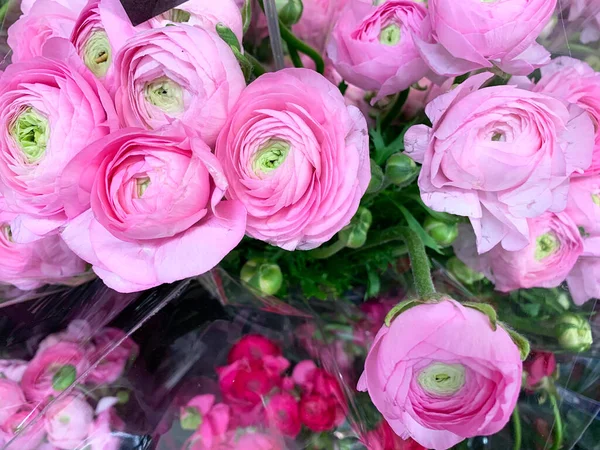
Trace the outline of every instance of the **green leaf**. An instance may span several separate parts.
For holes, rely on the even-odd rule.
[[[218,23],[215,27],[218,35],[233,49],[235,48],[239,52],[241,52],[241,47],[239,42],[236,36],[231,29],[222,23]]]
[[[421,225],[410,212],[410,211],[403,206],[392,200],[397,207],[405,218],[409,227],[410,228],[417,233],[425,245],[440,254],[443,254],[440,248],[433,238],[427,233]]]
[[[515,344],[519,349],[522,361],[526,360],[530,352],[530,345],[528,340],[522,335],[506,326],[503,325],[503,327],[507,332]]]
[[[539,314],[541,308],[541,304],[537,303],[518,303],[519,308],[527,315],[531,317],[537,317]]]
[[[486,315],[489,319],[492,327],[492,330],[496,331],[497,327],[497,314],[495,310],[491,305],[484,303],[476,303],[468,302],[463,304],[465,306],[470,308],[475,309]]]
[[[375,297],[379,294],[381,287],[380,277],[378,272],[373,268],[368,266],[367,269],[368,280],[367,289],[365,295],[366,299]]]
[[[390,310],[385,319],[385,326],[390,327],[391,322],[399,315],[409,309],[422,303],[422,302],[418,300],[413,299],[411,300],[407,300],[399,303]]]

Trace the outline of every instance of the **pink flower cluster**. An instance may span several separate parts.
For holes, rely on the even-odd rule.
[[[193,429],[194,433],[186,443],[186,449],[244,449],[264,447],[244,447],[244,442],[259,439],[265,442],[264,449],[283,449],[285,437],[296,438],[303,426],[315,433],[330,431],[345,421],[346,402],[337,380],[325,370],[320,368],[310,359],[297,363],[290,375],[286,374],[291,365],[275,342],[261,335],[250,334],[243,337],[231,349],[228,356],[228,365],[217,368],[222,403],[215,403],[215,395],[201,395],[193,398],[181,409],[180,418],[183,429]]]
[[[248,88],[235,54],[217,32],[216,26],[227,26],[240,42],[242,38],[241,12],[234,1],[191,0],[134,28],[119,0],[62,1],[38,0],[22,3],[23,16],[8,30],[14,61],[0,78],[0,121],[8,132],[0,137],[0,216],[2,220],[0,259],[17,263],[0,267],[0,281],[29,289],[48,282],[65,282],[87,270],[85,263],[110,287],[122,292],[138,291],[204,273],[220,262],[240,241],[245,233],[289,250],[316,248],[349,223],[370,180],[367,123],[358,108],[347,105],[335,86],[314,71],[291,69],[259,77]]]
[[[10,449],[37,450],[45,441],[47,450],[70,449],[87,445],[93,450],[117,450],[120,446],[120,439],[112,433],[124,430],[124,423],[116,414],[114,406],[118,403],[117,397],[104,397],[98,401],[95,410],[88,401],[85,392],[89,389],[111,385],[122,375],[128,362],[138,353],[137,345],[120,330],[106,327],[94,335],[86,321],[73,321],[66,331],[49,336],[40,343],[32,361],[12,360],[0,360],[0,444]],[[75,384],[76,380],[84,389],[80,390]],[[72,387],[76,387],[67,393],[63,392]]]

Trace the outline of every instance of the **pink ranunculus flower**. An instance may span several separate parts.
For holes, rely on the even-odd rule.
[[[233,450],[284,450],[287,448],[283,437],[277,434],[258,431],[254,429],[247,429],[245,432],[239,431],[235,433],[232,432],[230,443],[225,448]]]
[[[69,9],[77,15],[83,9],[87,2],[87,0],[53,0],[53,2],[59,5]],[[21,10],[23,13],[23,15],[28,15],[31,11],[34,5],[42,1],[43,0],[22,0],[20,3]]]
[[[567,204],[565,212],[583,232],[585,236],[600,236],[600,174],[575,178],[571,180]]]
[[[569,290],[573,300],[576,305],[581,305],[591,299],[600,298],[600,257],[596,256],[584,256],[579,259],[567,279]]]
[[[209,146],[213,145],[230,112],[245,86],[245,80],[237,60],[229,46],[215,32],[183,24],[177,24],[140,33],[126,43],[115,59],[115,82],[118,87],[115,96],[115,103],[123,125],[152,129],[157,129],[178,120],[195,129]]]
[[[534,91],[553,95],[570,103],[574,103],[588,112],[595,126],[595,145],[591,166],[584,174],[600,174],[600,73],[596,72],[585,62],[570,57],[560,57],[555,59],[549,64],[541,69],[542,76],[539,82],[533,87]]]
[[[92,145],[71,161],[61,176],[62,194],[68,216],[73,218],[63,231],[62,237],[73,251],[93,266],[93,270],[110,287],[121,292],[139,291],[189,277],[200,275],[213,267],[239,243],[244,234],[246,213],[239,201],[221,201],[227,186],[227,180],[219,162],[204,142],[181,126],[157,132],[131,128],[124,129]]]
[[[582,173],[591,163],[594,141],[594,126],[588,114],[580,108],[544,94],[536,93],[510,86],[489,87],[477,90],[491,75],[481,74],[470,78],[451,91],[438,97],[427,105],[426,113],[434,126],[417,125],[410,128],[405,136],[406,153],[423,165],[418,182],[424,203],[432,209],[470,218],[476,235],[478,252],[483,254],[500,242],[504,249],[511,251],[520,250],[530,243],[528,219],[537,217],[547,211],[558,212],[565,209],[570,176],[575,173]]]
[[[94,363],[99,360],[98,365],[93,369],[89,375],[88,381],[99,384],[107,384],[115,382],[123,373],[128,362],[135,358],[139,352],[139,346],[121,330],[114,328],[105,328],[93,337],[94,349],[92,353],[89,357],[90,361]],[[122,338],[124,342],[112,350],[106,357],[102,358],[105,353],[118,343]]]
[[[419,36],[424,40],[430,33],[426,7],[421,4],[410,0],[390,0],[376,7],[362,0],[350,0],[349,6],[345,10],[336,24],[327,50],[328,54],[337,70],[345,80],[363,89],[378,91],[377,99],[403,91],[426,75],[430,70],[415,45],[414,36]]]
[[[342,12],[350,0],[303,0],[303,11],[299,21],[291,27],[294,34],[320,52],[324,52],[332,31]]]
[[[93,351],[94,347],[91,342],[92,330],[87,320],[76,319],[70,322],[66,329],[62,331],[48,335],[41,341],[39,343],[37,347],[36,355],[40,354],[48,348],[62,342],[68,342],[78,344],[85,352],[89,353]]]
[[[231,411],[228,405],[221,403],[215,404],[215,396],[208,394],[194,397],[180,410],[180,422],[189,429],[196,424],[196,431],[188,440],[184,448],[191,450],[204,450],[224,448],[220,446],[227,440],[227,432],[230,420]]]
[[[365,369],[358,383],[358,390],[368,392],[374,404],[395,432],[405,439],[410,437],[426,448],[444,450],[469,437],[495,434],[506,425],[516,404],[521,387],[522,367],[519,350],[505,330],[499,325],[494,331],[488,317],[477,310],[463,306],[454,300],[447,298],[438,303],[418,305],[403,312],[392,321],[389,327],[384,325],[379,332],[365,362]]]
[[[28,362],[23,360],[18,360],[4,359],[0,361],[0,378],[8,379],[15,382],[20,383],[24,372],[27,368]]]
[[[524,363],[523,367],[525,372],[527,373],[526,384],[528,388],[532,388],[542,381],[545,377],[549,377],[553,375],[557,367],[555,355],[551,352],[537,351],[531,353],[528,358]]]
[[[469,225],[461,226],[461,233],[454,246],[456,254],[463,262],[475,270],[482,273],[495,284],[496,289],[503,292],[508,292],[521,288],[531,288],[535,287],[548,288],[557,287],[562,284],[584,250],[584,244],[578,228],[569,216],[563,213],[546,213],[541,216],[528,220],[530,244],[518,251],[507,251],[499,244],[486,253],[479,255],[476,248],[475,237]]]
[[[94,418],[94,411],[83,396],[68,395],[57,400],[50,405],[45,414],[44,419],[44,423],[48,439],[51,444],[60,449],[68,450],[79,447],[83,444],[87,437]]]
[[[88,369],[89,363],[86,353],[78,344],[67,342],[62,342],[45,349],[31,360],[21,380],[21,386],[28,400],[34,402],[44,402],[51,396],[55,396],[63,391]]]
[[[266,422],[270,428],[275,429],[283,435],[295,438],[300,432],[302,426],[299,415],[299,404],[294,395],[286,392],[280,392],[269,397],[266,401],[265,410]]]
[[[0,444],[6,444],[10,441],[10,444],[4,447],[3,450],[40,450],[46,434],[42,420],[35,420],[40,412],[38,409],[33,408],[29,405],[25,405],[24,407],[0,424]]]
[[[79,15],[68,37],[76,49],[79,56],[88,69],[97,77],[110,92],[114,92],[116,88],[114,77],[114,58],[126,41],[140,31],[146,30],[150,28],[147,23],[141,24],[134,28],[119,0],[90,0]]]
[[[179,23],[185,23],[192,26],[196,26],[207,30],[214,31],[217,24],[221,23],[232,30],[241,44],[243,37],[243,29],[242,18],[239,7],[236,4],[235,0],[188,0],[172,9],[148,21],[148,25],[154,28],[163,27],[167,25]]]
[[[551,17],[557,4],[557,0],[534,0],[525,2],[521,0],[493,1],[469,1],[458,4],[450,0],[431,0],[427,3],[431,21],[432,33],[429,40],[417,36],[415,39],[421,53],[433,71],[442,76],[457,76],[477,69],[497,66],[505,72],[516,75],[526,75],[550,61],[550,53],[535,41]]]
[[[119,450],[121,446],[122,440],[118,432],[125,431],[125,423],[117,415],[115,409],[111,405],[105,409],[97,408],[96,412],[97,416],[89,427],[87,441],[86,439],[85,444],[90,446],[91,450]],[[99,402],[99,407],[103,404]],[[112,401],[107,404],[112,404]]]
[[[13,239],[18,242],[26,242],[41,238],[63,225],[66,220],[63,205],[58,195],[57,179],[70,159],[88,145],[107,134],[119,125],[112,101],[108,93],[82,64],[67,40],[53,39],[44,56],[10,65],[0,77],[0,125],[6,131],[0,138],[0,188],[8,210],[17,214],[11,226]]]
[[[29,13],[21,16],[14,24],[9,27],[7,42],[12,51],[11,60],[14,63],[41,56],[44,45],[52,38],[69,38],[77,17],[77,12],[52,0],[38,0],[32,7]]]
[[[0,379],[0,425],[6,422],[7,419],[14,414],[26,404],[26,400],[21,388],[17,382],[7,379]]]
[[[356,212],[360,201],[370,181],[370,172],[367,125],[363,116],[356,107],[346,106],[338,88],[317,73],[306,69],[285,69],[259,77],[249,86],[240,97],[219,137],[215,152],[222,164],[230,185],[227,197],[242,201],[248,212],[247,233],[251,236],[288,250],[307,250],[317,247],[330,239],[347,224]]]
[[[231,348],[228,355],[228,363],[231,364],[238,360],[246,358],[250,360],[260,360],[265,356],[281,356],[281,349],[277,343],[263,335],[257,334],[247,334],[238,340]]]

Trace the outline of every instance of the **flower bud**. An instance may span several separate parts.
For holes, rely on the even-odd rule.
[[[54,375],[52,381],[52,385],[54,390],[60,392],[65,390],[75,382],[76,376],[76,368],[72,365],[65,365],[60,368]]]
[[[587,351],[593,342],[591,328],[588,321],[580,316],[573,314],[566,314],[558,319],[555,329],[559,343],[564,349],[576,352]]]
[[[424,223],[424,227],[426,231],[440,246],[445,247],[452,244],[458,236],[458,225],[454,223],[445,222],[429,216]]]
[[[182,429],[187,430],[197,430],[203,422],[200,412],[197,408],[193,407],[186,407],[183,413],[180,418],[180,424]]]
[[[346,241],[346,247],[356,249],[362,247],[366,241],[369,229],[372,223],[372,214],[366,207],[360,207],[355,215],[352,219],[349,225],[348,225],[339,232],[339,238],[344,241]]]
[[[385,172],[386,178],[395,185],[402,187],[409,185],[416,178],[419,169],[414,161],[408,156],[400,152],[394,154],[387,160]]]
[[[468,266],[457,257],[453,257],[448,260],[447,265],[447,269],[461,282],[467,285],[469,285],[481,280],[485,277],[482,273],[475,271]]]
[[[276,2],[277,5],[278,15],[280,19],[285,25],[290,26],[297,23],[300,19],[302,15],[303,11],[303,5],[302,0],[287,0],[287,2],[280,6],[283,2],[280,0]]]
[[[277,264],[271,263],[261,259],[251,259],[241,268],[240,278],[251,287],[266,295],[275,295],[280,289],[283,282],[283,276],[280,268]]]
[[[379,191],[383,187],[384,181],[384,175],[382,170],[380,166],[372,159],[370,160],[371,174],[371,179],[366,192],[368,194],[375,193]]]

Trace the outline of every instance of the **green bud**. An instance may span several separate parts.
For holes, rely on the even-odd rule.
[[[339,237],[341,240],[346,242],[346,247],[356,249],[362,247],[366,241],[369,229],[373,220],[371,212],[366,207],[360,207],[350,223],[339,232]]]
[[[146,84],[144,88],[144,96],[147,102],[157,107],[166,113],[178,113],[184,111],[183,94],[183,90],[180,85],[166,76],[162,76]]]
[[[278,15],[280,19],[285,25],[290,26],[297,23],[300,19],[302,15],[303,11],[303,5],[302,0],[288,0],[285,4],[278,8]]]
[[[430,216],[424,221],[424,228],[426,231],[440,246],[445,247],[451,245],[455,241],[458,236],[458,225],[455,223],[450,223],[436,219]]]
[[[283,276],[280,268],[277,264],[268,262],[261,259],[250,259],[242,268],[240,274],[240,278],[251,287],[266,295],[275,295],[280,289],[283,283]]]
[[[103,29],[92,33],[84,45],[82,58],[84,63],[97,78],[101,78],[105,76],[112,62],[112,49],[107,34]]]
[[[448,260],[447,265],[447,269],[461,282],[467,285],[470,285],[485,278],[483,274],[472,269],[456,257],[453,257]]]
[[[12,138],[22,151],[28,163],[36,163],[42,158],[45,153],[48,139],[50,134],[50,127],[47,118],[36,109],[32,107],[26,107],[20,113],[9,128]]]
[[[238,50],[238,51],[242,50],[240,44],[236,36],[231,29],[222,23],[218,23],[216,26],[216,30],[219,35],[229,46]]]
[[[564,349],[576,352],[587,351],[593,343],[592,331],[589,322],[580,316],[573,314],[565,314],[559,318],[556,324],[555,329],[559,343]]]
[[[116,392],[116,396],[119,404],[123,404],[121,405],[128,403],[130,396],[129,392],[124,390],[123,390]]]
[[[65,390],[72,385],[75,381],[77,373],[76,372],[76,368],[72,365],[64,365],[55,373],[52,379],[52,385],[54,390],[59,392]]]
[[[418,173],[418,168],[415,162],[405,154],[398,152],[389,157],[386,164],[385,175],[388,180],[394,184],[403,187],[409,185],[416,177]]]
[[[368,194],[375,193],[379,191],[383,187],[384,181],[384,175],[382,170],[380,166],[372,159],[370,160],[371,174],[371,179],[366,192]]]
[[[187,430],[196,430],[199,428],[203,421],[202,417],[199,410],[194,407],[186,407],[183,413],[180,418],[180,422],[182,429]]]

